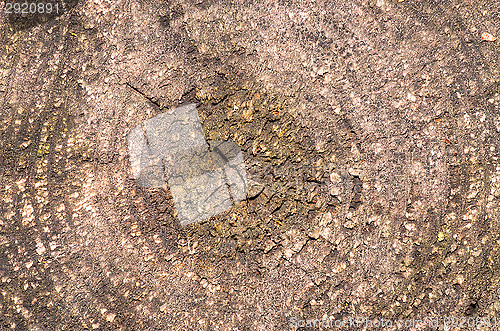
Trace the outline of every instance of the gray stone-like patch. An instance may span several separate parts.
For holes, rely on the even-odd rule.
[[[147,188],[166,188],[168,184],[171,191],[181,224],[184,225],[204,220],[223,212],[246,197],[247,189],[247,182],[243,156],[239,147],[235,143],[219,141],[211,141],[209,146],[205,140],[195,104],[189,104],[158,115],[146,121],[132,130],[128,136],[130,157],[133,174],[139,186]]]

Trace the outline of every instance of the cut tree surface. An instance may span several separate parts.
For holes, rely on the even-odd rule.
[[[59,1],[61,12],[44,16],[0,13],[0,330],[285,330],[311,319],[347,320],[353,318],[397,320],[452,317],[498,317],[500,283],[500,116],[500,41],[483,41],[482,32],[500,36],[500,12],[494,0],[394,1],[383,0],[325,1],[101,1]],[[249,186],[249,197],[224,212],[201,222],[181,227],[170,188],[139,188],[132,173],[127,138],[132,129],[161,113],[189,103],[196,103],[206,141],[233,141],[242,149]]]

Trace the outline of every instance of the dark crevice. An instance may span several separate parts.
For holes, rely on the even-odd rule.
[[[359,176],[353,176],[353,190],[352,188],[353,193],[353,197],[351,200],[349,207],[350,210],[354,210],[358,209],[362,202],[361,200],[362,186],[362,182]]]
[[[474,315],[478,310],[478,303],[476,301],[472,301],[468,306],[465,312],[465,315],[470,316]]]
[[[127,82],[126,85],[138,93],[149,101],[154,105],[160,109],[164,108],[156,101],[152,98],[148,96],[137,88],[132,85],[131,84]]]

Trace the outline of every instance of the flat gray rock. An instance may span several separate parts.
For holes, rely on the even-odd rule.
[[[231,142],[211,141],[209,145],[205,140],[195,103],[189,104],[158,115],[146,121],[142,124],[132,129],[128,136],[128,141],[131,169],[137,184],[141,187],[148,188],[168,188],[171,192],[181,226],[202,221],[225,211],[245,198],[247,193],[247,181],[244,160],[239,146]]]

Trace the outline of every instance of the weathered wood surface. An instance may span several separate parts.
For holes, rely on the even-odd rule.
[[[354,317],[398,319],[444,316],[497,316],[499,283],[500,111],[500,41],[481,41],[483,30],[500,37],[500,14],[496,1],[276,1],[124,1],[97,0],[64,3],[64,12],[47,18],[0,16],[0,329],[39,330],[121,329],[126,330],[282,330],[290,328],[290,318]],[[206,139],[233,140],[242,148],[249,175],[256,185],[252,198],[211,220],[181,228],[168,191],[138,189],[131,175],[126,137],[131,128],[165,110],[187,102],[197,102]]]

